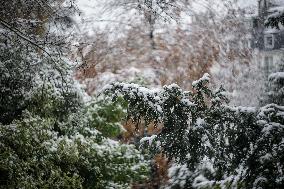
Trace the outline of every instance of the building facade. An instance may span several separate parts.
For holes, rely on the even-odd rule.
[[[268,17],[280,10],[284,8],[284,0],[258,0],[258,6],[257,15],[253,16],[251,20],[252,32],[251,47],[259,51],[257,58],[260,66],[264,69],[267,75],[271,73],[279,70],[283,66],[284,58],[284,26],[280,25],[279,29],[264,26]]]

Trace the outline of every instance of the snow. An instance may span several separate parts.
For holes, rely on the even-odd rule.
[[[173,164],[169,169],[168,171],[169,181],[172,184],[177,184],[182,188],[183,188],[186,182],[187,177],[190,176],[191,172],[190,172],[185,164],[181,165],[182,164]],[[179,173],[178,174],[178,175],[175,174]],[[168,188],[170,189],[170,187]]]
[[[195,104],[188,99],[183,98],[181,101],[181,104],[182,102],[185,106],[189,107],[190,106],[195,106]]]
[[[166,88],[171,89],[179,88],[179,86],[175,83],[172,84],[168,85],[167,84]]]
[[[284,26],[281,24],[277,25],[279,26],[279,29],[275,28],[271,28],[270,26],[266,28],[265,28],[263,32],[265,33],[263,34],[272,34],[279,33],[279,32],[284,30]],[[274,14],[274,15],[270,14],[272,15],[268,16],[268,19],[270,17],[274,17],[278,15]],[[267,23],[267,20],[266,21]]]
[[[210,181],[201,174],[195,178],[192,185],[194,186],[192,187],[199,188],[211,186],[214,182],[215,181],[211,181],[211,184]]]
[[[269,10],[268,10],[270,14],[269,14],[268,18],[273,17],[277,17],[282,16],[280,15],[284,13],[284,6],[278,6],[276,7],[269,8]]]
[[[283,80],[284,78],[284,72],[276,72],[269,75],[269,80],[275,80],[273,81],[279,80]]]
[[[197,118],[196,122],[197,126],[203,126],[205,124],[205,120],[201,118]]]
[[[272,122],[268,124],[265,124],[262,130],[262,132],[264,135],[265,136],[269,135],[271,132],[272,131],[275,129],[281,128],[284,129],[284,125],[283,125],[279,123],[274,123]]]
[[[120,82],[126,82],[124,81],[130,82],[130,83],[134,81],[138,78],[140,78],[147,83],[152,83],[148,86],[154,86],[153,82],[154,83],[156,83],[157,77],[156,79],[156,74],[154,73],[154,69],[148,68],[137,68],[132,66],[127,68],[123,68],[114,73],[110,71],[106,71],[101,73],[99,73],[93,78],[86,79],[81,83],[84,84],[87,88],[88,86],[88,93],[93,94],[99,94],[103,92],[101,91],[105,91],[106,87],[110,86],[111,83]],[[160,87],[156,87],[157,91]]]
[[[260,187],[256,187],[260,184],[259,183],[263,182],[267,182],[267,179],[264,177],[259,177],[254,181],[253,185],[253,189],[257,189]]]
[[[144,137],[140,140],[140,144],[142,144],[146,142],[148,142],[149,146],[151,146],[154,140],[157,136],[158,135],[153,135],[149,137]]]
[[[266,160],[270,160],[272,157],[273,156],[269,153],[266,154],[260,157],[260,161],[261,163],[265,163]]]
[[[209,82],[210,80],[210,75],[207,73],[206,73],[203,75],[204,76],[199,79],[193,82],[192,85],[194,87],[198,85],[200,83],[205,82]]]
[[[107,23],[103,22],[98,22],[99,14],[102,10],[102,3],[101,3],[97,0],[78,0],[77,3],[77,5],[81,13],[75,17],[74,18],[74,19],[77,23],[77,29],[81,32],[79,33],[84,33],[88,35],[86,36],[92,36],[97,28],[103,29],[105,28]]]
[[[255,107],[248,107],[240,106],[234,107],[225,105],[224,108],[227,108],[231,110],[232,111],[236,112],[236,114],[243,113],[257,113],[257,110],[259,110]]]

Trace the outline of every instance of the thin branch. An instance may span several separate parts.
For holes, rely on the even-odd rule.
[[[26,37],[24,33],[19,30],[18,29],[11,26],[6,22],[0,18],[0,24],[7,28],[11,31],[15,33],[17,36],[26,41],[34,46],[35,46],[44,52],[49,56],[52,57],[50,53],[45,50],[45,48],[39,45],[38,44],[27,37]]]
[[[26,41],[32,45],[38,48],[48,55],[51,59],[51,60],[54,64],[53,63],[54,68],[58,71],[61,77],[62,83],[65,83],[64,74],[63,74],[61,69],[55,64],[57,64],[52,55],[48,52],[47,52],[45,48],[39,45],[38,44],[27,37],[26,37],[24,33],[18,30],[18,29],[11,26],[6,22],[4,21],[0,18],[0,24],[7,28],[11,31],[13,32],[19,37],[25,41]]]

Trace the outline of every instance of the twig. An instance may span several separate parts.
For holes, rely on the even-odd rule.
[[[38,44],[27,37],[26,37],[24,33],[19,30],[18,29],[11,26],[6,22],[4,20],[0,19],[0,21],[1,25],[2,25],[7,28],[11,31],[13,32],[19,37],[33,45],[40,49],[44,52],[49,56],[52,57],[50,53],[45,50],[45,48],[39,45]]]
[[[6,22],[0,18],[0,24],[7,28],[11,31],[13,32],[19,37],[25,41],[26,41],[32,45],[38,48],[48,55],[51,59],[51,60],[54,64],[54,68],[58,71],[61,77],[62,83],[64,83],[65,82],[64,75],[60,69],[56,64],[56,62],[53,58],[51,54],[43,47],[39,45],[38,44],[27,37],[26,37],[24,33],[19,30],[18,29],[11,26]]]

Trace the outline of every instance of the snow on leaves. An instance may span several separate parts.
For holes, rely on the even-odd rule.
[[[208,87],[210,79],[209,74],[205,74],[202,78],[193,83],[193,91],[183,91],[179,86],[175,85],[165,86],[161,89],[152,90],[132,84],[116,83],[108,86],[106,93],[115,98],[121,96],[128,101],[128,116],[136,121],[146,120],[146,127],[152,120],[163,124],[163,129],[157,135],[150,137],[148,136],[142,139],[143,147],[147,140],[149,147],[156,147],[155,143],[159,143],[160,148],[157,149],[156,153],[164,153],[173,163],[169,171],[170,180],[165,188],[204,188],[208,187],[231,188],[280,188],[284,185],[283,178],[283,156],[284,148],[283,143],[284,129],[284,107],[274,104],[270,104],[259,109],[251,107],[231,107],[227,105],[226,93],[222,87],[214,91]]]

